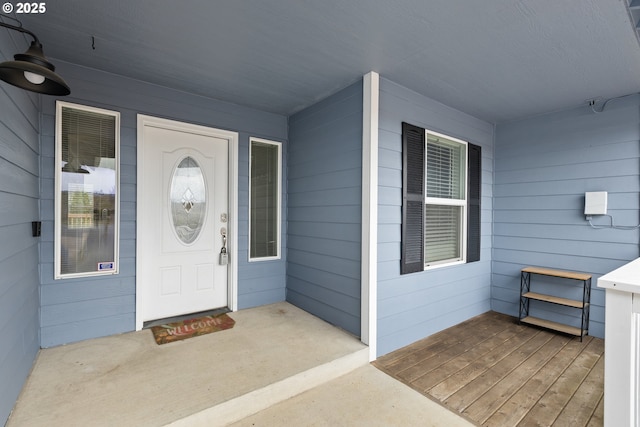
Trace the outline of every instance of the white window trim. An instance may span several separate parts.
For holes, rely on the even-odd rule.
[[[275,141],[252,137],[250,137],[249,144],[249,175],[248,206],[248,262],[256,262],[277,260],[281,259],[281,249],[282,237],[281,232],[282,210],[282,143]],[[277,146],[278,150],[277,181],[277,215],[276,234],[278,238],[276,249],[277,256],[265,257],[260,257],[252,258],[251,255],[251,174],[251,151],[253,142],[255,142]]]
[[[85,277],[105,276],[119,274],[119,264],[120,204],[120,113],[117,111],[109,110],[78,104],[61,101],[56,101],[55,160],[55,167],[54,178],[55,182],[54,203],[55,208],[54,235],[54,279],[67,279]],[[115,117],[115,166],[116,186],[114,222],[114,258],[115,268],[111,270],[68,274],[61,274],[61,186],[62,152],[61,148],[62,140],[62,110],[64,107],[90,112],[98,113]]]
[[[465,264],[467,257],[467,226],[468,204],[468,186],[467,182],[468,178],[468,150],[468,142],[448,135],[432,131],[425,129],[425,150],[424,183],[425,205],[437,205],[458,206],[462,206],[461,225],[461,240],[460,238],[461,259],[436,261],[429,263],[425,261],[424,266],[424,270],[431,270],[439,268]],[[463,189],[464,199],[448,199],[429,197],[426,196],[427,192],[427,150],[428,136],[431,135],[443,138],[460,144],[465,147],[465,162],[462,168],[464,172]]]
[[[378,73],[371,71],[363,76],[363,100],[362,199],[361,280],[361,341],[369,346],[368,355],[369,361],[377,360],[378,302],[378,278],[377,274],[378,264],[377,246],[378,236],[378,147],[380,80]]]

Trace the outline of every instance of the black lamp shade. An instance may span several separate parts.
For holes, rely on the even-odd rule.
[[[64,80],[54,72],[55,68],[45,57],[42,50],[42,46],[39,42],[33,41],[26,53],[14,55],[14,61],[7,61],[0,64],[0,79],[17,87],[39,93],[51,95],[58,95],[62,96],[70,94],[70,89]],[[29,72],[44,77],[44,81],[40,84],[31,83],[25,76],[25,72]]]

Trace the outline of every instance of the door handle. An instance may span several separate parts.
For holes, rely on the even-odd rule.
[[[222,238],[222,246],[220,254],[219,261],[220,265],[227,265],[229,261],[228,253],[226,248],[227,242],[227,234],[226,227],[221,227],[220,231]]]

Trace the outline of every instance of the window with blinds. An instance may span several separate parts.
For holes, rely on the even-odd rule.
[[[430,266],[464,260],[464,246],[466,207],[466,143],[428,131],[426,131],[425,186],[424,247],[425,266]]]
[[[119,127],[120,117],[118,112],[100,109],[58,101],[56,111],[56,193],[55,198],[56,212],[55,225],[56,279],[101,274],[113,274],[118,272],[119,192],[118,152],[119,148]]]
[[[403,121],[402,126],[402,207],[400,269],[400,274],[409,274],[424,271],[425,269],[479,261],[481,257],[481,146],[439,134]]]
[[[281,143],[254,138],[250,139],[250,164],[249,237],[249,261],[276,259],[280,258],[281,184]]]

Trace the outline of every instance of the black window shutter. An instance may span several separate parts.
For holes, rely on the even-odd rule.
[[[467,172],[468,192],[467,239],[467,262],[480,261],[480,252],[481,226],[480,222],[481,206],[481,147],[473,144],[468,143],[468,168]]]
[[[403,191],[401,238],[401,274],[413,273],[424,270],[424,184],[425,144],[425,129],[402,122]]]

